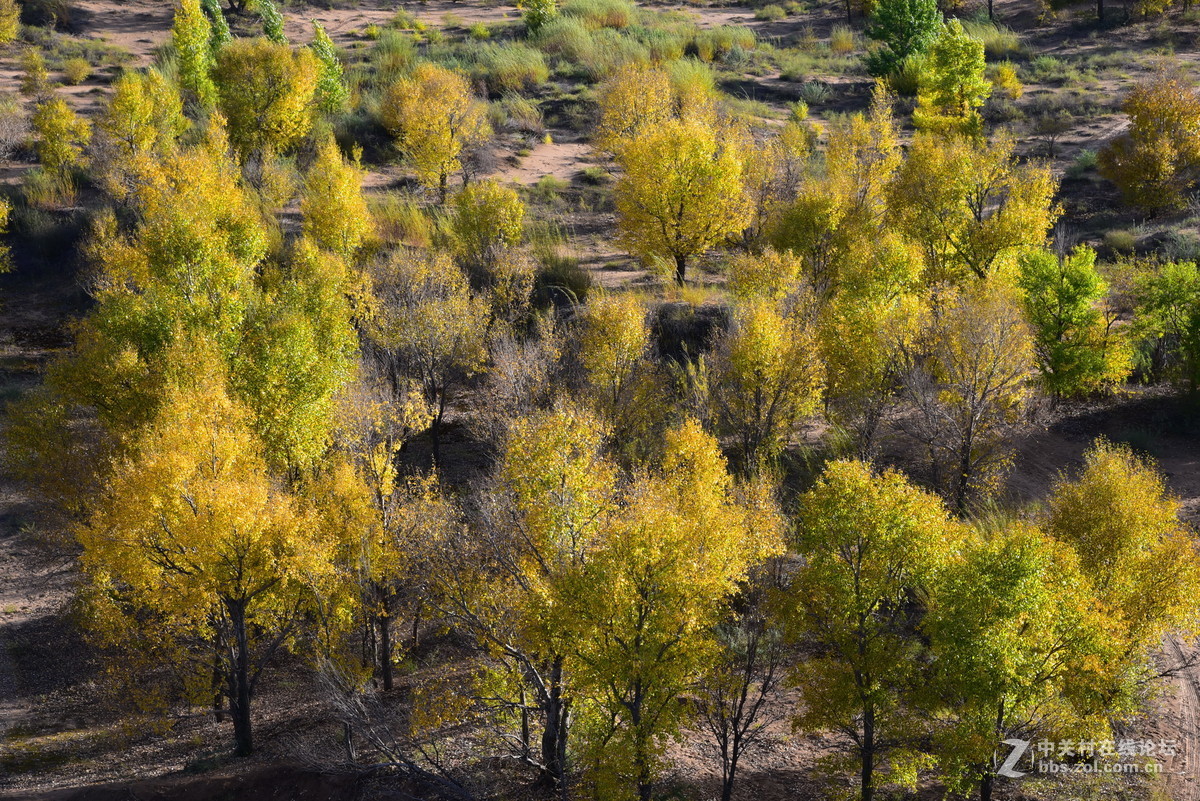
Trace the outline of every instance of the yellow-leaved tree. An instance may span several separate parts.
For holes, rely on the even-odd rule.
[[[236,753],[244,756],[253,750],[251,705],[265,667],[295,632],[306,605],[307,583],[329,567],[329,550],[296,515],[291,499],[275,487],[250,426],[250,414],[226,393],[220,357],[198,341],[173,351],[178,378],[168,386],[152,419],[135,434],[129,455],[118,460],[96,501],[93,513],[76,529],[88,582],[91,627],[106,645],[137,650],[143,638],[180,658],[172,667],[183,672],[192,687],[207,690],[215,672],[230,703]]]
[[[372,231],[372,218],[362,191],[362,169],[357,159],[348,161],[342,155],[335,141],[330,136],[317,147],[317,156],[305,177],[300,206],[303,222],[303,230],[319,247],[332,252],[347,260],[351,259]]]
[[[230,139],[243,158],[284,151],[307,134],[312,124],[318,76],[318,65],[311,49],[303,48],[294,51],[285,44],[276,43],[264,38],[236,39],[218,52],[213,76],[216,82],[220,109],[227,119]]]
[[[561,585],[548,612],[569,634],[562,643],[569,651],[579,686],[597,709],[584,734],[583,752],[598,798],[651,800],[667,738],[677,733],[689,710],[682,697],[718,651],[714,630],[725,602],[759,562],[782,551],[782,520],[766,487],[735,487],[716,441],[693,419],[668,432],[661,461],[650,470],[636,476],[618,518],[605,525],[592,552]]]
[[[719,344],[711,364],[713,386],[712,391],[720,429],[735,439],[742,470],[751,472],[784,449],[801,418],[816,413],[820,407],[824,371],[818,355],[815,326],[808,316],[810,299],[802,294],[787,308],[765,300],[744,301],[735,308],[732,327]]]
[[[903,699],[919,668],[920,643],[910,632],[911,599],[938,577],[958,549],[964,534],[937,497],[913,486],[898,472],[874,473],[869,465],[855,461],[830,462],[817,484],[802,496],[795,548],[803,562],[786,595],[784,615],[792,636],[814,645],[817,655],[795,666],[792,677],[802,696],[796,723],[811,730],[835,730],[844,736],[857,757],[860,801],[870,801],[876,796],[877,769],[889,755],[898,758],[897,735],[912,731],[915,724]]]
[[[1018,164],[1013,155],[1015,140],[1009,135],[1000,135],[990,142],[968,137],[946,137],[926,133],[918,134],[889,186],[889,220],[901,233],[919,245],[924,256],[927,283],[962,282],[969,276],[986,277],[997,269],[1014,270],[1017,255],[1025,249],[1043,246],[1049,229],[1062,211],[1053,201],[1056,182],[1048,166],[1035,163]]]
[[[1168,492],[1163,477],[1154,466],[1124,446],[1098,440],[1085,454],[1083,469],[1074,476],[1062,475],[1051,493],[1047,526],[1050,532],[1077,551],[1082,568],[1091,579],[1109,622],[1112,635],[1119,640],[1118,658],[1136,677],[1153,668],[1148,655],[1160,645],[1163,636],[1178,630],[1193,631],[1198,622],[1195,598],[1200,589],[1200,557],[1194,532],[1180,518],[1180,502]]]
[[[440,457],[441,424],[453,392],[467,378],[481,371],[486,363],[489,314],[488,304],[472,292],[466,274],[444,253],[423,254],[401,248],[387,261],[377,267],[372,275],[375,301],[366,326],[370,336],[381,350],[386,374],[395,386],[403,385],[402,379],[409,378],[419,383],[433,412],[430,428],[435,463]]]
[[[751,211],[744,180],[748,150],[744,132],[732,125],[719,125],[713,118],[699,118],[668,119],[646,129],[622,147],[617,158],[622,171],[615,190],[620,242],[632,253],[645,261],[663,260],[671,265],[676,282],[683,284],[689,262],[744,229],[750,223]]]
[[[187,128],[188,123],[183,112],[183,102],[177,88],[157,70],[126,71],[114,84],[112,97],[96,122],[97,142],[99,154],[94,164],[107,191],[118,200],[126,200],[154,175],[158,161],[176,151],[179,138]]]
[[[483,104],[475,97],[467,80],[460,73],[423,61],[410,76],[402,79],[387,89],[381,104],[380,115],[382,123],[397,138],[397,145],[412,163],[422,183],[438,189],[441,202],[445,203],[448,193],[448,177],[462,167],[461,159],[464,152],[487,138],[490,133]]]

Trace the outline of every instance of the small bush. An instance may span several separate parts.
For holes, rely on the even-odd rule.
[[[916,95],[920,87],[921,78],[924,71],[925,61],[923,56],[914,55],[906,58],[888,78],[888,83],[891,89],[899,95],[906,97],[912,97]]]
[[[1071,165],[1067,168],[1066,173],[1070,178],[1080,178],[1085,174],[1096,169],[1098,161],[1097,151],[1089,149],[1081,150],[1076,156]]]
[[[29,139],[30,131],[30,123],[18,98],[11,94],[5,93],[0,95],[0,158],[9,159],[20,149],[26,145]]]
[[[568,182],[551,175],[543,175],[529,191],[532,197],[544,203],[551,204],[560,200],[561,193],[567,190],[569,186]]]
[[[549,69],[541,52],[523,44],[510,43],[502,45],[488,44],[481,47],[476,57],[474,77],[485,82],[491,94],[528,90],[544,83],[549,77]]]
[[[987,60],[997,60],[1009,58],[1018,55],[1021,51],[1021,46],[1019,38],[1015,32],[1005,26],[996,24],[990,21],[983,20],[979,21],[963,21],[964,32],[983,43]]]
[[[593,28],[624,28],[630,25],[634,18],[636,7],[628,0],[570,0],[562,6],[561,13],[566,16],[582,18]]]
[[[379,26],[373,23],[367,25],[363,30],[363,37],[370,40],[376,40],[380,38],[381,30]]]
[[[491,37],[491,32],[487,25],[480,23],[475,23],[470,27],[469,34],[470,38],[477,41],[487,40]]]
[[[1134,233],[1130,231],[1121,229],[1106,232],[1103,241],[1105,246],[1117,253],[1127,254],[1132,252],[1136,246],[1136,238]]]
[[[762,21],[779,21],[787,18],[787,13],[784,8],[778,5],[772,4],[757,9],[754,14],[754,19]]]
[[[832,93],[830,87],[825,83],[818,81],[809,81],[801,86],[799,90],[800,98],[809,106],[818,105],[827,101],[830,97]]]
[[[603,185],[609,181],[611,177],[609,173],[602,167],[593,165],[585,168],[580,172],[580,179],[583,183],[595,186]]]
[[[68,85],[79,85],[88,79],[92,73],[92,68],[86,59],[76,57],[66,60],[63,65],[63,76],[64,82]]]
[[[417,62],[418,55],[413,35],[388,29],[382,33],[372,50],[371,58],[376,74],[377,84],[386,86],[411,73]]]
[[[406,30],[423,32],[427,27],[422,23],[412,14],[404,9],[400,9],[395,14],[389,24],[390,27],[400,30]]]
[[[577,258],[553,252],[541,258],[542,269],[535,278],[533,295],[535,305],[542,309],[551,305],[566,306],[585,302],[593,284],[592,276],[588,271],[581,267]]]
[[[829,46],[832,53],[839,55],[846,55],[856,51],[857,45],[855,32],[848,26],[839,24],[833,26],[831,33]]]
[[[433,233],[433,223],[418,204],[411,198],[393,194],[386,194],[372,201],[370,208],[378,237],[388,244],[405,244],[415,247],[427,247],[431,244]]]

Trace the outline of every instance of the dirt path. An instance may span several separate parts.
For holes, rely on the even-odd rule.
[[[1176,703],[1172,711],[1175,727],[1172,737],[1177,737],[1179,747],[1175,757],[1163,761],[1168,791],[1173,801],[1196,801],[1200,787],[1196,769],[1200,766],[1200,666],[1195,664],[1196,652],[1192,652],[1190,660],[1186,646],[1176,636],[1167,638],[1167,655],[1182,667],[1174,678]]]

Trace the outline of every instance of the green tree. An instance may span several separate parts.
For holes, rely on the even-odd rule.
[[[524,11],[523,18],[527,29],[531,34],[535,34],[546,24],[557,17],[559,12],[556,0],[523,0],[520,6]]]
[[[323,26],[314,19],[314,37],[309,46],[317,59],[318,65],[318,77],[316,93],[318,107],[327,114],[339,111],[345,106],[349,93],[344,81],[344,68],[333,43]]]
[[[255,0],[256,7],[262,22],[263,35],[273,43],[287,46],[288,42],[284,30],[284,19],[274,0]]]
[[[867,55],[867,66],[870,73],[877,77],[889,76],[908,57],[925,53],[934,43],[942,23],[942,15],[935,0],[881,0],[874,5],[866,32],[871,39],[881,42],[883,46]]]
[[[921,73],[917,108],[913,113],[914,124],[920,129],[946,133],[954,132],[975,136],[982,134],[982,119],[977,111],[991,91],[992,85],[984,76],[986,65],[983,43],[965,32],[959,20],[953,19],[944,24],[929,50]]]
[[[1140,330],[1159,342],[1167,351],[1168,365],[1178,376],[1193,395],[1200,389],[1200,270],[1194,262],[1172,262],[1150,268],[1137,277],[1135,285],[1137,308],[1135,319]]]
[[[1113,737],[1109,721],[1136,707],[1136,698],[1111,660],[1111,639],[1087,578],[1073,549],[1025,523],[985,532],[968,546],[963,557],[953,561],[930,589],[929,611],[920,628],[930,641],[931,666],[926,684],[915,696],[931,697],[937,720],[931,737],[939,767],[951,789],[965,793],[974,784],[981,801],[990,801],[996,773],[998,745],[1007,738],[1097,740]]]
[[[212,28],[200,5],[200,0],[181,0],[176,10],[172,34],[178,61],[179,83],[190,98],[204,107],[210,107],[217,99],[216,87],[212,80],[213,54],[211,46]]]
[[[222,47],[232,41],[232,36],[219,0],[201,0],[201,5],[209,20],[211,27],[210,48],[215,57],[216,52]]]
[[[802,561],[786,600],[785,615],[792,636],[813,646],[819,655],[798,664],[792,676],[802,695],[797,724],[810,729],[836,729],[852,742],[858,763],[860,799],[870,801],[876,796],[876,771],[889,752],[898,749],[914,729],[904,700],[913,683],[919,682],[921,644],[912,632],[919,594],[937,578],[965,536],[936,497],[910,485],[900,474],[891,471],[878,475],[862,462],[837,461],[830,463],[816,485],[801,497],[796,546]]]
[[[1097,305],[1106,295],[1108,286],[1095,267],[1095,250],[1080,245],[1069,255],[1060,257],[1046,250],[1032,251],[1021,256],[1018,283],[1024,294],[1022,301],[1026,316],[1035,329],[1035,347],[1045,385],[1054,397],[1073,397],[1112,389],[1128,375],[1131,364],[1131,352],[1125,340],[1116,332]]]

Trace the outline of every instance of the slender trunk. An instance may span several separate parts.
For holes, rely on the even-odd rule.
[[[353,739],[353,730],[352,725],[348,722],[343,722],[343,732],[345,751],[348,762],[352,764],[357,761],[356,750]]]
[[[233,629],[235,651],[232,661],[232,669],[229,676],[230,692],[230,712],[234,727],[235,753],[239,756],[247,756],[253,752],[253,739],[251,721],[251,706],[249,652],[248,638],[245,619],[245,601],[225,601]]]
[[[681,286],[685,283],[687,260],[686,256],[677,254],[674,258],[675,262],[675,276],[677,284]]]
[[[979,795],[980,801],[991,801],[994,778],[994,775],[989,771],[982,777],[980,784]]]
[[[994,21],[994,10],[993,6],[994,4],[994,0],[988,0],[988,8],[989,20]]]
[[[213,695],[213,710],[215,721],[219,723],[223,722],[224,718],[224,694],[222,686],[223,682],[223,678],[220,661],[220,654],[219,650],[214,650],[212,669],[212,683],[211,687]]]
[[[422,616],[422,603],[418,598],[414,611],[411,629],[411,637],[410,648],[415,650],[419,643],[419,629]]]
[[[390,605],[385,593],[381,599],[381,613],[377,619],[380,635],[380,646],[379,661],[383,688],[385,692],[393,689],[392,647],[391,632],[391,624]]]
[[[729,760],[728,770],[722,788],[721,801],[731,801],[735,778],[739,753],[739,749],[735,748]]]
[[[873,769],[875,757],[874,714],[873,705],[869,703],[864,707],[863,724],[863,736],[861,754],[861,801],[873,801]]]
[[[1097,0],[1097,12],[1099,22],[1104,22],[1104,0]]]
[[[439,187],[439,191],[440,205],[444,206],[447,200],[448,192],[448,177],[446,173],[442,173],[440,176]]]
[[[563,662],[562,657],[556,657],[551,665],[548,676],[548,690],[549,694],[544,711],[544,726],[541,739],[541,758],[545,780],[558,790],[562,798],[566,799],[566,750],[569,728],[569,702],[562,698],[562,684]]]

